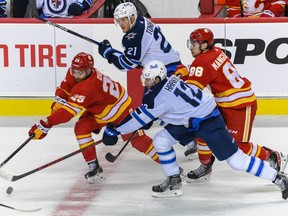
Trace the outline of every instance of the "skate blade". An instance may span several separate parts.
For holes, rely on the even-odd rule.
[[[198,158],[198,153],[197,152],[192,154],[191,154],[187,156],[187,159],[192,161],[198,159],[199,157]]]
[[[152,195],[152,197],[157,198],[173,197],[181,196],[182,195],[182,191],[179,189],[177,190],[170,190],[163,192],[154,192],[153,190]]]
[[[196,179],[192,179],[187,176],[187,178],[186,182],[189,183],[196,183],[210,181],[211,177],[209,176],[212,174],[209,174],[209,175],[201,177],[201,178]]]
[[[90,184],[94,184],[101,181],[105,180],[107,178],[102,174],[104,173],[99,173],[101,174],[98,174],[95,176],[88,178],[87,179],[88,183]]]

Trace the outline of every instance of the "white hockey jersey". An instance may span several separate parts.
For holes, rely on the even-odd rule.
[[[215,110],[216,106],[215,100],[212,96],[205,94],[197,87],[193,85],[189,85],[173,75],[168,79],[166,79],[154,86],[145,94],[142,101],[142,105],[132,112],[130,116],[126,118],[124,122],[116,128],[121,134],[126,134],[136,130],[142,127],[148,123],[158,118],[159,119],[166,123],[174,125],[183,125],[188,128],[190,127],[191,119],[203,119],[211,114]]]
[[[177,65],[181,64],[180,55],[178,51],[174,50],[170,44],[166,39],[162,33],[160,27],[153,23],[148,19],[138,15],[135,26],[123,36],[122,43],[123,48],[124,46],[124,52],[117,52],[113,53],[114,57],[113,56],[111,60],[114,65],[120,70],[125,71],[132,69],[139,65],[144,66],[153,60],[158,60],[162,62],[166,66],[168,74],[170,70],[170,66],[174,67],[171,71],[175,71]]]
[[[47,17],[62,17],[69,18],[73,17],[68,15],[68,10],[69,6],[73,3],[77,3],[78,2],[82,3],[85,0],[36,0],[36,8],[38,9],[42,9],[43,14]],[[88,0],[88,2],[91,2],[91,0]]]

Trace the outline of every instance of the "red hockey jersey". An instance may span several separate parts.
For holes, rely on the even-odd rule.
[[[227,16],[231,18],[232,17],[242,17],[240,16],[247,17],[255,18],[260,17],[278,17],[283,15],[285,6],[285,0],[226,0]]]
[[[256,103],[256,97],[251,87],[251,83],[246,77],[241,77],[236,69],[228,57],[223,53],[221,49],[217,47],[213,47],[212,49],[205,52],[196,57],[192,63],[190,67],[188,80],[186,82],[189,84],[193,84],[197,86],[201,89],[209,86],[211,91],[215,98],[217,105],[222,107],[239,108],[247,106]]]
[[[90,76],[86,79],[80,82],[75,82],[74,77],[70,73],[70,68],[68,71],[65,78],[62,82],[60,86],[56,91],[56,95],[60,96],[62,98],[67,100],[67,103],[62,106],[61,108],[54,112],[49,116],[47,118],[50,124],[55,125],[62,123],[67,122],[76,115],[84,109],[93,114],[96,120],[99,125],[105,125],[110,122],[112,122],[119,118],[128,107],[130,108],[131,103],[131,99],[124,88],[120,83],[114,81],[94,68]]]

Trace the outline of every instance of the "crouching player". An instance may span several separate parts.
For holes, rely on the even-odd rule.
[[[45,137],[52,126],[67,122],[83,110],[85,110],[81,115],[75,125],[74,130],[80,149],[90,146],[92,146],[82,151],[83,156],[88,165],[88,171],[85,177],[89,183],[94,183],[101,174],[103,170],[98,161],[96,152],[96,148],[93,144],[92,132],[99,133],[102,127],[111,122],[118,124],[129,114],[129,111],[133,109],[132,100],[123,87],[119,83],[112,80],[107,76],[98,71],[94,66],[94,58],[89,54],[82,52],[74,57],[71,66],[68,70],[65,78],[61,83],[60,87],[57,87],[55,101],[52,105],[52,114],[48,116],[46,120],[42,120],[30,128],[29,135],[34,134],[34,139],[41,139]],[[149,156],[155,161],[159,163],[158,155],[152,143],[152,139],[145,134],[142,129],[138,131],[131,141],[132,146],[141,152]],[[122,136],[123,140],[126,141],[132,135],[128,133]]]
[[[112,128],[106,127],[103,136],[103,140],[104,144],[116,144],[118,135],[128,134],[142,127],[157,118],[167,123],[163,130],[157,132],[153,139],[154,145],[158,153],[160,161],[167,178],[163,183],[152,186],[152,196],[157,197],[174,196],[178,196],[182,194],[181,189],[182,185],[179,173],[179,167],[176,161],[176,154],[173,148],[180,136],[190,136],[192,139],[198,137],[204,140],[220,162],[224,160],[235,170],[245,171],[251,174],[271,181],[279,187],[281,191],[283,200],[288,198],[288,178],[284,173],[278,172],[269,165],[269,163],[255,157],[249,156],[239,149],[235,140],[229,133],[226,128],[225,123],[217,108],[213,97],[203,94],[202,90],[193,85],[188,85],[173,75],[169,78],[166,78],[166,68],[160,61],[153,61],[144,66],[142,76],[145,86],[150,89],[143,97],[141,105],[129,115],[119,124]]]

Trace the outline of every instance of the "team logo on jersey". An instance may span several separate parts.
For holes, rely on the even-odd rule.
[[[63,12],[66,9],[67,5],[67,0],[47,0],[47,4],[49,11],[50,11],[55,14],[59,14]]]
[[[134,37],[138,34],[136,33],[130,32],[132,33],[130,33],[125,37],[129,40],[130,39],[136,38]]]
[[[60,1],[62,0],[52,0],[51,3],[52,6],[53,4],[54,8],[59,8],[62,2]]]

